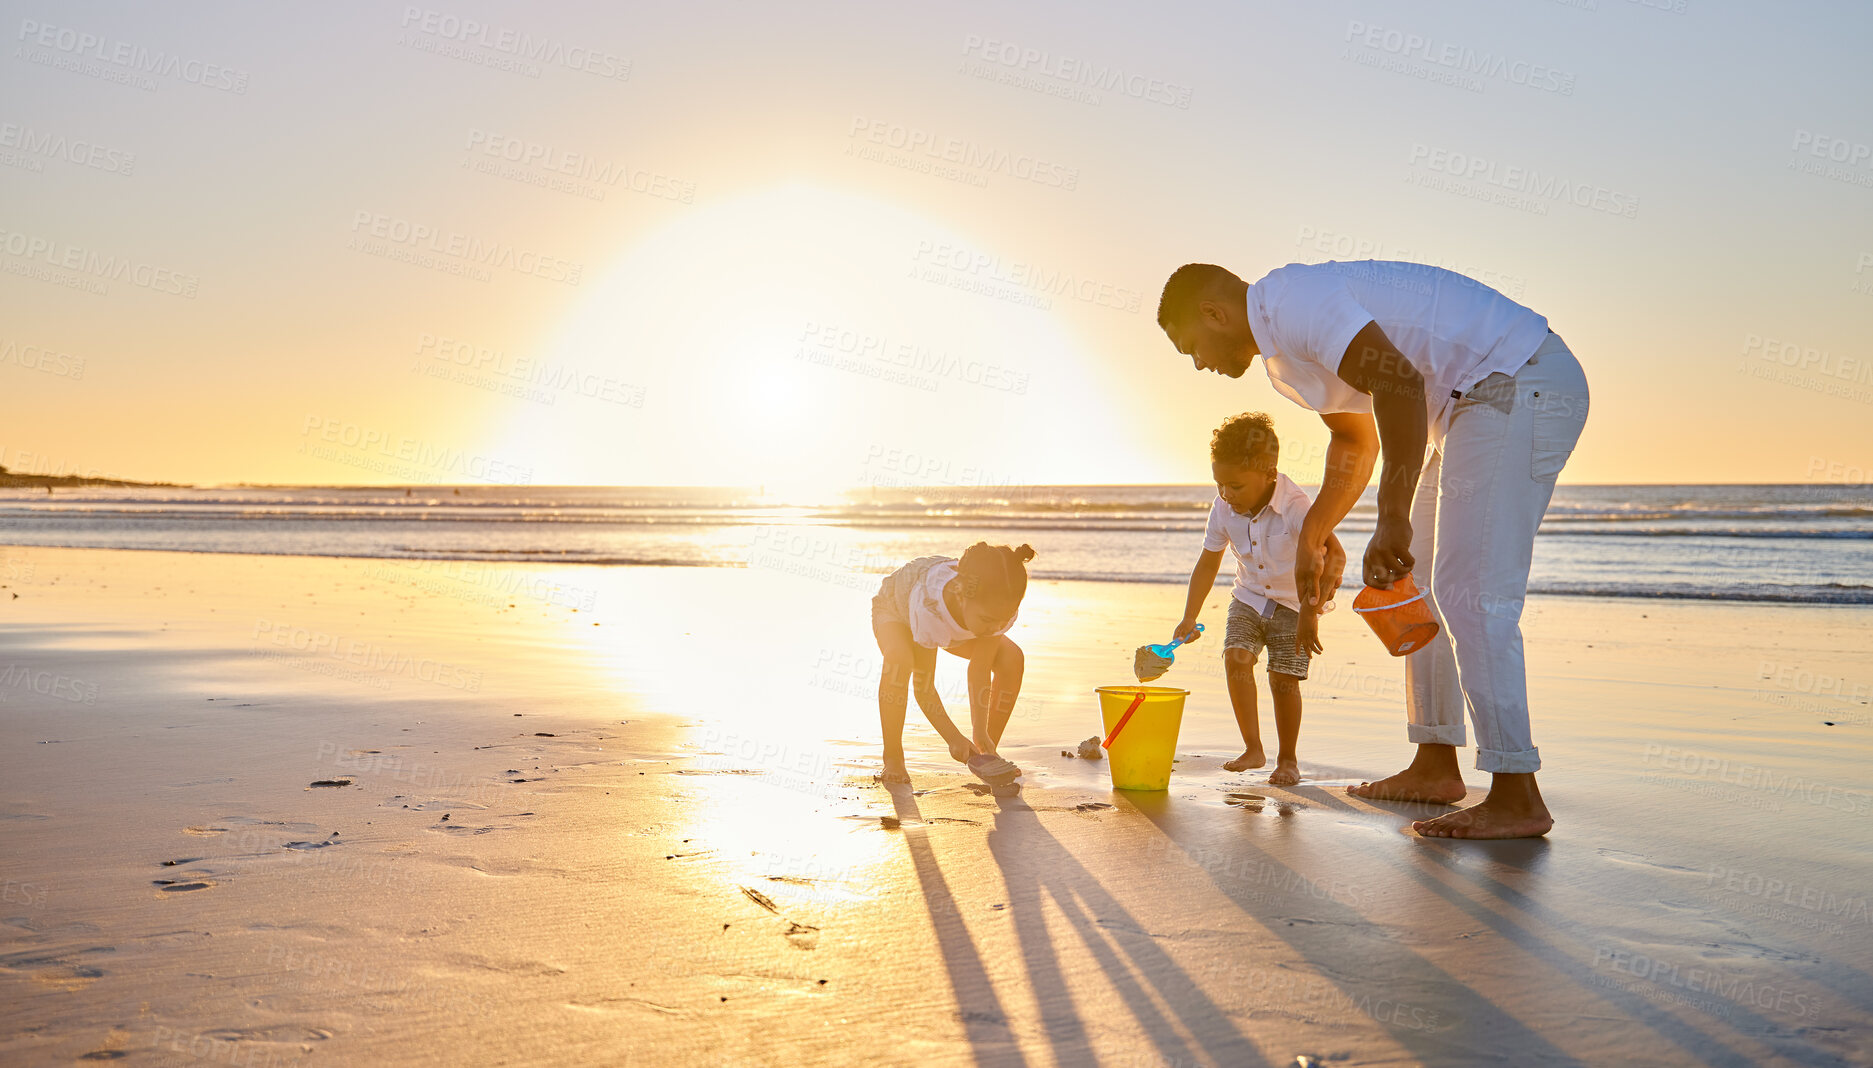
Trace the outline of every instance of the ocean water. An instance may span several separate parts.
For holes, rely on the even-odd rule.
[[[973,541],[1034,545],[1034,576],[1101,581],[1184,583],[1195,560],[1213,487],[1199,486],[973,486],[860,489],[830,500],[784,501],[733,488],[494,487],[296,487],[174,488],[0,489],[0,544],[498,562],[755,567],[865,585],[915,555],[956,554]],[[1530,585],[1534,594],[1873,605],[1873,494],[1866,487],[1830,485],[1560,486],[1537,540]],[[1372,528],[1374,513],[1370,490],[1338,530],[1355,562]]]

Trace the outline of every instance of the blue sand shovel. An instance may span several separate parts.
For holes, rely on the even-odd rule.
[[[1136,649],[1134,667],[1136,676],[1140,682],[1147,682],[1162,676],[1174,663],[1174,649],[1185,643],[1187,639],[1176,639],[1169,643],[1142,646]],[[1198,623],[1195,627],[1193,638],[1203,632],[1205,625]]]

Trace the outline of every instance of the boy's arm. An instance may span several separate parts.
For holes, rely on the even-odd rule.
[[[1201,553],[1190,579],[1184,616],[1174,632],[1173,639],[1193,640],[1196,636],[1195,626],[1204,602],[1213,590],[1223,556],[1222,550],[1205,550]]]
[[[1319,611],[1317,605],[1303,602],[1300,610],[1296,633],[1296,647],[1311,654],[1318,654],[1324,650],[1318,639],[1318,621]]]

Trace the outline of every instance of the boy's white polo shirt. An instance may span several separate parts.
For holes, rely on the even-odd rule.
[[[1267,615],[1270,601],[1298,612],[1301,608],[1294,576],[1299,534],[1312,503],[1307,494],[1283,474],[1277,474],[1271,500],[1251,517],[1238,514],[1219,494],[1209,513],[1204,543],[1206,551],[1220,551],[1228,546],[1237,558],[1237,574],[1232,596],[1257,613]]]
[[[1296,403],[1319,413],[1371,412],[1371,397],[1354,389],[1337,375],[1348,346],[1366,323],[1375,322],[1424,379],[1427,417],[1435,441],[1441,442],[1452,391],[1466,392],[1492,373],[1515,374],[1546,339],[1549,329],[1547,319],[1487,286],[1450,270],[1407,262],[1371,260],[1288,265],[1270,272],[1247,289],[1248,321],[1274,389]]]

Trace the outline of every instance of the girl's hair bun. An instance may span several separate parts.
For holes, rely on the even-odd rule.
[[[959,561],[959,577],[963,580],[967,596],[988,596],[1009,598],[1018,603],[1026,591],[1027,579],[1024,564],[1035,557],[1034,549],[1026,543],[1017,548],[979,542],[966,549]]]

